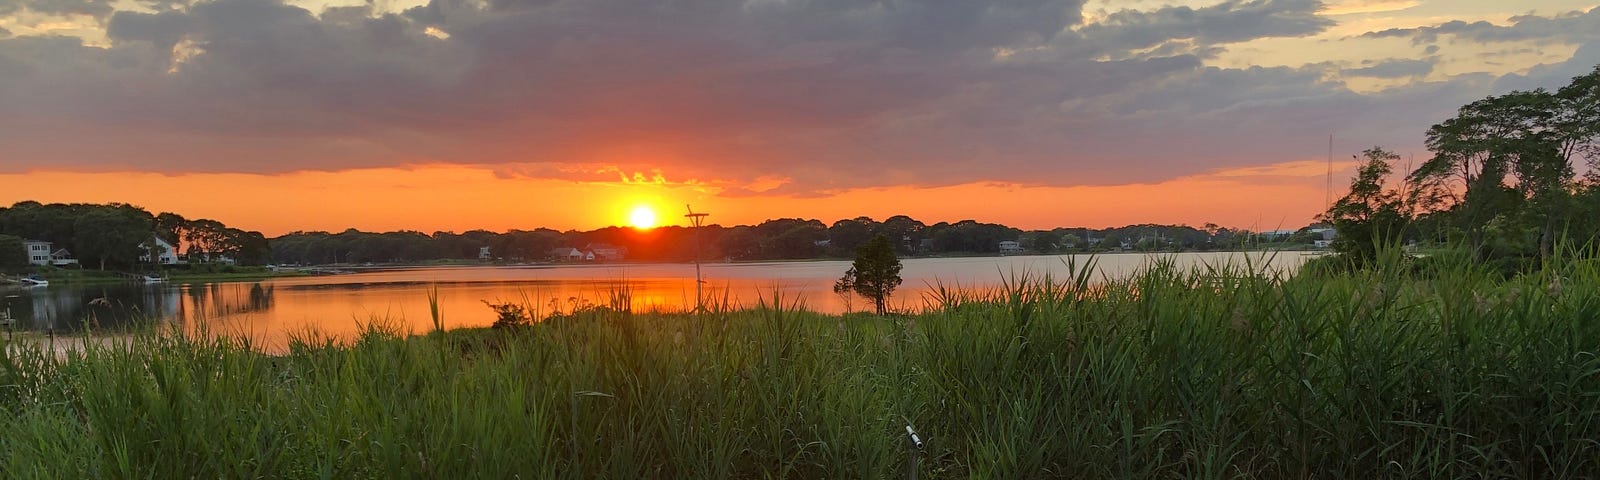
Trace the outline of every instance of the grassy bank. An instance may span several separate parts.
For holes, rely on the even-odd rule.
[[[1600,469],[1600,272],[1591,262],[1568,262],[1511,280],[1463,265],[1278,279],[1235,269],[1181,272],[1160,264],[1132,279],[1095,286],[1091,274],[1069,279],[1018,279],[997,293],[940,292],[930,313],[900,318],[811,315],[779,296],[760,309],[705,315],[635,315],[601,308],[555,316],[528,328],[455,331],[403,338],[377,325],[351,346],[308,338],[280,357],[255,354],[246,343],[151,335],[61,356],[25,344],[0,360],[0,477],[11,478],[115,477],[522,478],[905,478],[908,424],[922,435],[919,478],[1383,477],[1581,477]]]
[[[289,270],[277,271],[268,271],[264,269],[260,271],[249,271],[229,273],[218,272],[214,273],[172,273],[167,277],[168,281],[176,283],[199,283],[222,282],[249,281],[265,280],[273,278],[310,276],[310,273]]]

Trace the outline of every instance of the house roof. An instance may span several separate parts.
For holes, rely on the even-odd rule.
[[[158,236],[154,236],[150,237],[155,241],[155,245],[166,249],[174,248],[171,244]],[[149,242],[141,242],[141,246],[147,246]]]

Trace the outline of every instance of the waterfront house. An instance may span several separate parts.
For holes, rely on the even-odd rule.
[[[1023,250],[1019,242],[1015,241],[1002,241],[998,243],[999,253],[1003,255],[1018,254],[1022,253]]]
[[[177,249],[173,245],[158,237],[152,237],[151,241],[144,242],[139,245],[142,253],[138,261],[146,263],[154,263],[162,265],[172,265],[180,263],[178,257]]]
[[[563,262],[573,262],[583,260],[585,256],[583,252],[573,247],[560,247],[550,251],[550,256],[554,261]]]
[[[62,267],[79,264],[79,260],[75,259],[67,249],[63,248],[52,252],[50,261],[51,265],[58,267]]]
[[[27,254],[29,263],[33,265],[40,266],[51,265],[51,260],[52,244],[49,242],[34,240],[24,240],[24,244]]]
[[[1333,228],[1327,227],[1321,227],[1317,228],[1311,228],[1307,230],[1311,235],[1314,247],[1319,248],[1326,248],[1330,247],[1337,235],[1337,231]]]
[[[586,260],[613,261],[620,261],[624,259],[627,251],[625,247],[619,247],[604,243],[591,243],[584,247],[584,251],[593,255],[592,259],[586,257]]]

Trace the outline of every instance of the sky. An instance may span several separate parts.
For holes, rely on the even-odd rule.
[[[124,202],[276,235],[297,230],[589,229],[622,224],[643,204],[674,225],[688,204],[725,226],[786,217],[833,219],[906,214],[929,223],[970,219],[1028,228],[1164,223],[1270,229],[1303,227],[1327,206],[1329,157],[1337,190],[1347,186],[1355,153],[1379,145],[1421,163],[1425,131],[1471,100],[1518,89],[1557,88],[1600,64],[1600,0],[1229,0],[1225,1],[1049,0],[0,0],[0,202]]]

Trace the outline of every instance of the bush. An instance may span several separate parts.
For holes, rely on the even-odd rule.
[[[491,328],[500,329],[524,327],[532,325],[532,319],[530,315],[522,305],[514,303],[492,303],[488,301],[483,301],[487,306],[496,312],[497,317]]]

